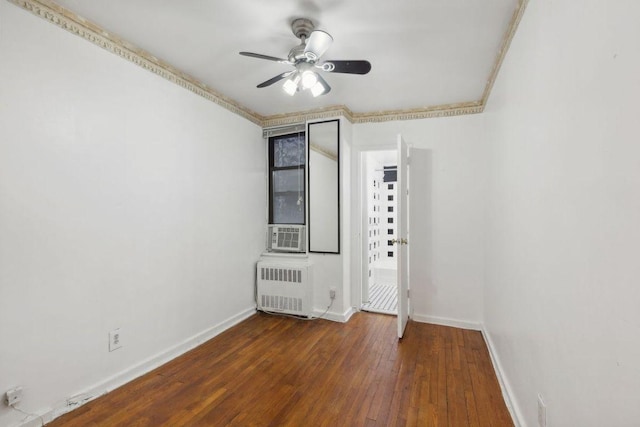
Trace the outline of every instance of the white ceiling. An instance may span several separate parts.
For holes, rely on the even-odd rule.
[[[55,0],[58,4],[83,17],[184,72],[238,103],[264,116],[342,105],[357,113],[424,108],[481,100],[519,0],[378,0],[232,0],[222,1],[182,0]],[[283,64],[241,56],[237,52],[248,51],[284,58],[299,41],[291,32],[290,21],[304,16],[334,37],[334,43],[322,59],[366,59],[372,63],[372,71],[365,76],[325,73],[324,77],[333,88],[329,94],[316,98],[307,93],[299,93],[291,98],[282,91],[281,82],[259,90],[255,85],[292,68]]]

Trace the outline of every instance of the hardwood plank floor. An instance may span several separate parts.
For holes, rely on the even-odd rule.
[[[410,322],[401,342],[396,337],[396,317],[358,312],[346,325],[323,320],[307,321],[259,313],[182,356],[52,422],[50,426],[333,426],[484,426],[497,427],[513,425],[501,393],[481,332]]]

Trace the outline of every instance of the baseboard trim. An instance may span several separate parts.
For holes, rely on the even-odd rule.
[[[414,313],[411,317],[411,319],[417,322],[424,323],[436,324],[437,325],[453,327],[478,331],[482,331],[482,327],[481,323],[449,318],[436,316],[417,314]]]
[[[319,318],[342,323],[346,323],[351,317],[355,312],[354,307],[349,307],[343,314],[339,313],[330,311],[326,312],[319,310],[313,310],[313,316]]]
[[[505,374],[501,363],[490,335],[483,324],[481,331],[489,352],[490,356],[502,393],[506,405],[509,411],[515,427],[520,427],[527,426],[525,422],[519,407],[516,402],[512,397],[514,394],[509,382]]]
[[[256,310],[255,306],[239,313],[185,340],[180,343],[137,364],[115,375],[89,387],[84,391],[69,398],[57,405],[52,409],[40,415],[45,424],[125,384],[135,379],[170,361],[205,342],[244,320],[255,314]],[[24,427],[33,427],[41,425],[40,418],[33,418],[20,425]]]

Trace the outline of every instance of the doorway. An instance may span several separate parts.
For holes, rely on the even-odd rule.
[[[362,217],[366,219],[363,230],[366,239],[363,248],[366,265],[366,276],[363,281],[362,300],[361,309],[365,311],[395,315],[398,313],[397,262],[397,249],[396,242],[398,238],[397,221],[397,150],[384,150],[363,152],[363,180]]]

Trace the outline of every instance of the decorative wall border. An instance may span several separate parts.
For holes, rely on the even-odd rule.
[[[508,28],[502,41],[501,47],[499,51],[491,73],[484,90],[482,98],[480,102],[484,107],[487,103],[493,87],[497,78],[500,69],[522,18],[528,4],[529,0],[519,0],[518,6],[513,14]]]
[[[353,123],[354,121],[353,114],[346,106],[340,105],[298,112],[273,115],[264,117],[263,124],[264,128],[280,126],[299,123],[303,123],[310,120],[325,119],[339,117],[343,117]]]
[[[479,101],[466,103],[452,104],[423,108],[403,110],[388,111],[384,111],[373,113],[353,113],[354,118],[353,123],[371,123],[391,121],[412,120],[416,119],[433,118],[447,117],[481,113],[485,107]]]
[[[223,95],[212,88],[145,51],[114,35],[109,33],[96,24],[89,21],[50,0],[7,0],[43,19],[135,64],[212,102],[264,128],[305,122],[311,120],[330,118],[341,116],[355,124],[447,117],[482,113],[489,97],[504,59],[521,20],[529,0],[520,0],[504,37],[481,99],[477,101],[420,108],[357,113],[342,105],[291,113],[264,116]]]

